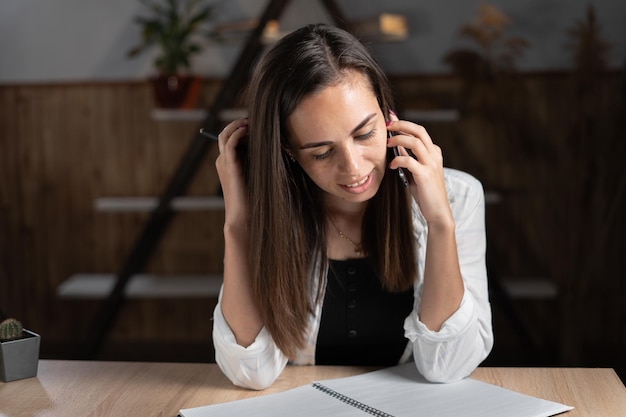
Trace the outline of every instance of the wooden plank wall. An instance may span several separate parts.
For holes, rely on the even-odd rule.
[[[52,356],[67,353],[67,345],[84,333],[97,306],[95,302],[60,300],[55,296],[56,286],[76,272],[116,272],[147,219],[147,214],[98,213],[93,209],[94,199],[105,196],[157,196],[163,189],[199,123],[153,120],[150,115],[153,105],[149,84],[143,82],[1,85],[0,90],[0,308],[43,334],[43,353]],[[545,343],[567,364],[598,363],[596,352],[605,352],[614,362],[626,348],[626,294],[623,232],[598,236],[605,264],[593,282],[579,279],[572,240],[583,240],[589,236],[579,218],[584,212],[571,210],[581,197],[566,187],[570,166],[559,162],[570,140],[559,130],[572,120],[568,76],[549,74],[525,75],[526,95],[522,107],[510,102],[510,108],[523,108],[526,113],[513,115],[517,124],[507,122],[510,113],[475,116],[463,84],[455,77],[406,76],[392,78],[399,100],[399,113],[405,108],[459,108],[462,116],[458,123],[424,122],[431,135],[443,149],[446,164],[475,174],[490,189],[502,190],[506,198],[502,204],[488,210],[490,247],[503,274],[548,276],[556,282],[569,302],[550,305],[552,320],[530,322]],[[127,303],[109,339],[120,344],[168,342],[195,343],[210,347],[211,313],[214,301],[145,301]],[[176,215],[147,270],[158,273],[222,273],[222,213],[199,212]],[[188,195],[215,194],[218,184],[213,163],[216,154],[212,150],[190,188]],[[219,80],[205,80],[199,106],[207,106],[219,85]],[[564,339],[557,326],[570,320],[592,329],[588,334],[570,329]],[[615,165],[616,158],[606,160],[604,177],[623,178],[621,165]],[[570,311],[584,299],[586,316]],[[614,90],[617,77],[611,77],[603,89]],[[624,227],[623,219],[611,222],[612,228]],[[569,350],[558,344],[578,346]],[[538,128],[531,130],[521,120]],[[575,226],[575,232],[563,232]]]
[[[151,118],[152,98],[149,85],[145,83],[99,83],[93,84],[0,86],[0,173],[2,184],[0,196],[2,274],[1,309],[17,317],[31,328],[44,331],[44,346],[64,343],[73,332],[83,334],[97,303],[59,300],[54,295],[58,285],[76,272],[117,272],[148,217],[147,213],[108,213],[94,211],[95,198],[107,196],[159,196],[200,122],[156,121]],[[223,253],[221,238],[223,214],[218,213],[196,212],[177,216],[149,265],[148,271],[159,273],[221,273]],[[175,303],[131,302],[111,336],[113,340],[166,338],[209,341],[211,311],[205,302],[189,301],[194,321],[187,307],[178,311]],[[189,190],[190,195],[216,194],[218,184],[213,163],[215,156],[212,150]],[[167,317],[161,321],[163,306],[169,305]]]

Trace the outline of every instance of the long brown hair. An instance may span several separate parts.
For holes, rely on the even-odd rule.
[[[385,74],[366,48],[352,35],[338,28],[323,24],[306,26],[286,36],[265,54],[256,67],[246,92],[249,120],[249,134],[247,179],[250,208],[250,248],[249,257],[253,294],[265,325],[281,350],[289,357],[293,357],[296,349],[304,346],[308,320],[315,303],[319,301],[327,270],[325,217],[320,190],[286,152],[289,147],[286,125],[287,119],[304,98],[340,81],[347,71],[357,71],[367,78],[384,114],[388,116],[392,103],[392,95]],[[385,175],[378,193],[367,205],[362,226],[363,247],[379,272],[382,284],[388,291],[400,291],[411,287],[416,273],[414,242],[409,200],[395,173]],[[319,276],[314,276],[316,265]]]

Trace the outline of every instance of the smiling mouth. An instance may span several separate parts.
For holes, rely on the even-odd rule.
[[[368,175],[361,180],[355,183],[350,184],[346,184],[345,187],[350,188],[354,188],[358,187],[362,185],[369,179],[369,175]]]

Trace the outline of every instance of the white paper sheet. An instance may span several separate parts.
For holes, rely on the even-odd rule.
[[[411,363],[350,377],[319,381],[322,386],[394,417],[548,417],[573,409],[569,406],[525,395],[506,389],[469,378],[450,384],[436,384],[428,382],[418,374],[415,365]],[[296,416],[309,417],[365,417],[371,414],[352,406],[310,385],[307,385],[279,393],[220,404],[180,410],[180,415],[184,417],[220,417],[224,416],[253,417],[292,417]]]

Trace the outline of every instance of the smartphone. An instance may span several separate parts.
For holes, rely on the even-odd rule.
[[[403,168],[400,167],[395,170],[399,173],[398,174],[399,178],[404,187],[407,188],[409,187],[409,182],[406,173],[405,173]],[[400,154],[397,146],[396,146],[392,148],[394,157],[395,156],[400,156]],[[393,133],[392,132],[388,131],[388,136],[390,139],[393,135]]]

